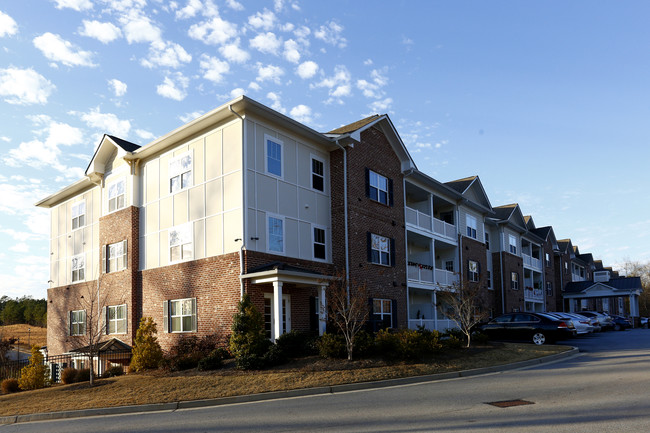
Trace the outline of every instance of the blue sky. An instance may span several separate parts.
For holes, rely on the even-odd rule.
[[[80,178],[102,134],[109,133],[142,145],[242,93],[323,132],[374,113],[388,113],[420,169],[442,182],[479,174],[493,206],[519,202],[525,215],[532,215],[538,226],[552,225],[558,238],[571,238],[576,246],[615,267],[626,259],[650,261],[650,221],[647,168],[650,157],[650,26],[650,2],[560,1],[530,2],[506,1],[412,1],[374,2],[347,1],[125,0],[0,0],[0,295],[45,297],[49,270],[49,214],[32,204]]]

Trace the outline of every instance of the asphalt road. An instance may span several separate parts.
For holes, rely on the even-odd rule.
[[[614,333],[610,332],[578,338],[568,343],[579,346],[583,353],[576,357],[537,367],[479,376],[388,388],[187,410],[97,417],[0,426],[0,432],[199,432],[225,431],[230,432],[260,431],[271,432],[300,431],[397,432],[567,432],[650,432],[650,330],[637,329]],[[501,408],[486,403],[521,399],[531,404]]]

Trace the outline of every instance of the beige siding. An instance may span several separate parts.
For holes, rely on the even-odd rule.
[[[173,196],[173,216],[174,214],[173,225],[175,226],[183,224],[188,222],[188,196],[189,194],[187,190],[178,193]]]
[[[215,215],[223,211],[222,188],[222,179],[221,178],[210,181],[206,185],[206,198],[207,216]]]
[[[223,129],[223,135],[224,150],[223,155],[223,167],[224,173],[229,173],[235,171],[240,171],[242,167],[242,143],[241,126],[240,122],[235,123]]]
[[[206,180],[210,180],[215,178],[221,176],[222,172],[222,130],[217,131],[207,135],[205,139],[205,164]]]
[[[243,235],[242,213],[240,208],[232,211],[224,213],[224,217],[223,221],[224,227],[224,254],[239,251],[241,245],[241,241],[235,241],[235,239],[241,239]]]
[[[201,219],[194,222],[193,226],[194,246],[194,259],[200,259],[206,257],[205,252],[205,219]]]
[[[206,219],[206,256],[214,256],[223,254],[223,215],[216,215],[218,216],[213,216]]]

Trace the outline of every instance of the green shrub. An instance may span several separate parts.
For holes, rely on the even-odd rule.
[[[110,367],[102,374],[102,378],[107,378],[124,375],[124,372],[123,367],[120,365],[114,365]]]
[[[361,330],[355,335],[353,352],[354,352],[356,358],[366,358],[375,355],[375,339],[374,335],[363,330]]]
[[[30,390],[42,388],[49,385],[49,368],[44,363],[44,359],[42,354],[40,351],[38,346],[34,345],[31,350],[31,355],[29,364],[22,368],[19,383],[20,388],[24,390]]]
[[[61,382],[64,384],[70,384],[76,382],[77,372],[76,368],[68,367],[64,369],[63,370],[61,374]]]
[[[487,334],[480,332],[476,332],[472,334],[472,343],[475,344],[486,344],[489,340]]]
[[[319,355],[324,358],[347,358],[347,351],[345,341],[342,335],[327,333],[326,331],[320,338],[317,344]]]
[[[173,371],[179,371],[186,370],[198,367],[201,360],[208,357],[219,346],[219,338],[213,334],[199,338],[195,336],[181,336],[177,341],[164,356],[161,364],[163,368]]]
[[[20,391],[19,383],[17,379],[13,378],[9,378],[4,380],[3,380],[0,386],[2,390],[3,394],[7,394],[14,393]]]
[[[159,367],[163,356],[161,348],[157,340],[157,328],[155,323],[151,317],[143,317],[140,322],[134,342],[130,370],[135,372],[142,371],[146,369],[154,369]]]
[[[278,338],[276,343],[278,347],[284,354],[287,358],[295,358],[307,356],[315,354],[314,337],[312,334],[304,332],[292,330],[290,332],[283,334]]]
[[[85,369],[81,369],[77,370],[77,373],[75,378],[75,382],[80,382],[89,381],[90,379],[90,369],[83,368]]]
[[[252,303],[248,294],[245,294],[239,303],[237,312],[233,318],[232,331],[229,344],[230,352],[234,356],[237,368],[244,369],[256,369],[260,368],[264,365],[263,358],[266,352],[269,350],[271,343],[265,336],[263,318]]]
[[[450,336],[442,340],[442,344],[444,348],[451,349],[458,349],[464,346],[465,343],[455,335],[450,335]]]
[[[376,335],[375,340],[375,346],[379,354],[389,359],[412,360],[419,360],[431,355],[441,347],[439,340],[439,333],[435,331],[405,329],[395,330],[384,329],[379,331]]]
[[[198,363],[198,370],[202,371],[215,370],[221,368],[223,365],[223,360],[228,358],[230,355],[226,348],[216,348],[210,352],[207,356],[201,359]]]

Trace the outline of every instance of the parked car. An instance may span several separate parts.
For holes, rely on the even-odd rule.
[[[592,311],[580,311],[579,314],[589,317],[593,317],[597,319],[600,325],[602,330],[609,330],[614,329],[614,324],[610,316],[606,314]]]
[[[576,335],[575,327],[571,321],[558,320],[546,315],[538,313],[509,313],[497,317],[481,327],[481,330],[492,339],[523,340],[533,342],[534,344],[541,345],[546,343],[568,338]]]
[[[632,321],[628,318],[622,316],[616,315],[611,315],[613,316],[609,316],[613,319],[614,326],[613,330],[617,331],[626,330],[624,329],[632,328]]]
[[[646,317],[642,317],[640,318],[640,322],[641,326],[645,329],[649,329],[648,328],[649,319]]]
[[[590,333],[594,332],[594,326],[591,324],[589,319],[583,316],[578,315],[578,314],[562,312],[547,312],[543,314],[549,315],[556,319],[561,320],[571,320],[576,330],[577,335],[581,335]]]

